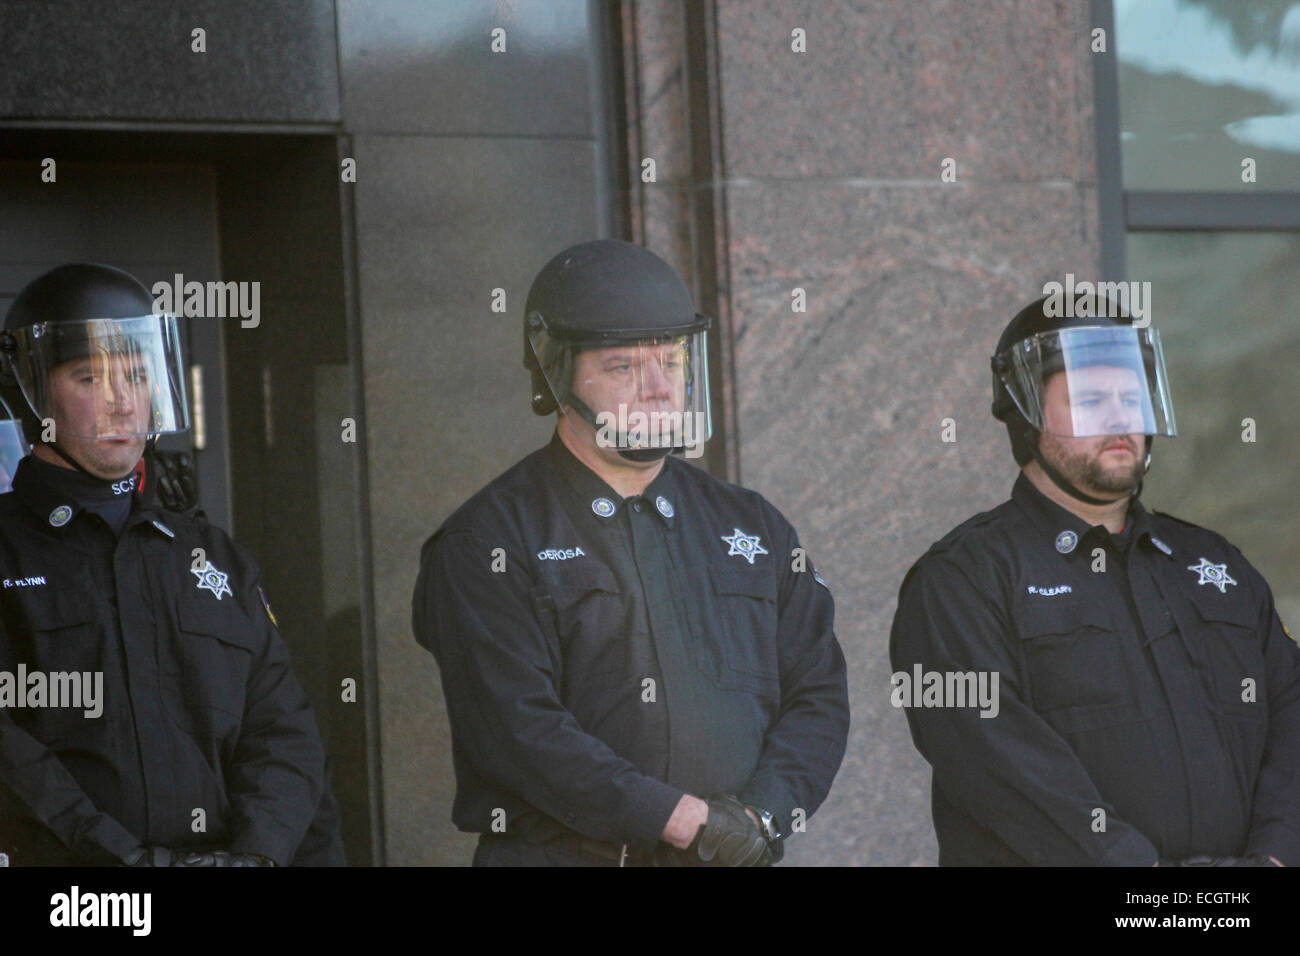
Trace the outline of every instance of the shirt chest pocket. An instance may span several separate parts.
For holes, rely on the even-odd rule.
[[[1039,712],[1097,708],[1093,715],[1098,719],[1118,718],[1131,709],[1135,696],[1134,681],[1144,668],[1136,636],[1128,640],[1116,630],[1107,607],[1093,602],[1049,598],[1030,603],[1017,612],[1021,651],[1034,708]]]
[[[177,601],[175,608],[178,628],[172,640],[160,648],[159,672],[164,694],[188,720],[203,719],[214,713],[234,719],[237,724],[243,713],[246,693],[254,659],[262,651],[262,639],[257,629],[234,601],[205,600],[203,595],[184,594]]]
[[[0,667],[16,674],[17,664],[24,664],[28,683],[17,687],[18,694],[40,693],[39,704],[14,711],[12,717],[38,739],[53,747],[84,740],[87,727],[86,713],[98,710],[101,716],[115,704],[102,689],[116,686],[116,669],[108,655],[114,653],[115,635],[100,619],[112,617],[109,607],[99,607],[93,594],[79,590],[59,590],[46,586],[10,591],[1,597],[7,641]],[[39,693],[30,681],[35,674],[42,675]]]
[[[103,671],[104,655],[110,644],[98,622],[111,614],[108,608],[100,609],[93,595],[83,590],[61,590],[47,586],[11,590],[3,596],[3,614],[14,660],[10,664],[25,663],[29,670],[54,671]]]
[[[1185,645],[1201,686],[1210,704],[1229,714],[1262,720],[1267,717],[1267,701],[1265,697],[1265,668],[1256,610],[1234,594],[1224,596],[1206,587],[1203,593],[1192,592],[1192,612],[1189,616]]]
[[[623,596],[612,571],[596,564],[585,568],[553,571],[547,582],[532,589],[535,608],[545,630],[552,630],[561,657],[564,682],[585,690],[597,690],[619,684],[624,678],[631,636],[626,618]]]
[[[751,570],[746,567],[709,566],[714,612],[704,625],[699,664],[704,671],[724,688],[743,689],[765,696],[779,698],[779,662],[777,644],[778,613],[776,581],[766,568]]]

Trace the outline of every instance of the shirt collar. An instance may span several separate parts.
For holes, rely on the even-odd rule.
[[[85,509],[78,500],[41,479],[39,468],[30,454],[20,461],[13,476],[12,491],[38,520],[56,530],[66,526]],[[123,530],[146,520],[159,532],[173,538],[175,534],[153,509],[141,508],[139,493],[133,493],[132,511]]]
[[[1079,517],[1042,494],[1023,472],[1018,476],[1012,491],[1012,500],[1028,515],[1036,530],[1045,540],[1050,541],[1058,552],[1071,559],[1079,553],[1090,554],[1093,542],[1103,541],[1110,537],[1109,531],[1102,525],[1090,525]],[[1127,519],[1131,532],[1131,541],[1170,557],[1173,553],[1169,545],[1154,535],[1151,515],[1136,497],[1130,503]]]
[[[674,526],[676,517],[677,487],[674,477],[677,463],[666,459],[663,467],[642,495],[624,499],[592,470],[576,458],[564,443],[557,430],[547,448],[547,458],[563,484],[572,491],[592,520],[601,523],[611,519],[630,502],[643,499],[653,512],[670,528]]]
[[[1132,524],[1133,536],[1134,541],[1140,543],[1161,553],[1168,558],[1173,558],[1174,550],[1167,542],[1155,534],[1155,524],[1150,513],[1143,505],[1141,501],[1137,498],[1130,507],[1129,520]]]
[[[83,506],[72,496],[41,480],[38,465],[30,454],[21,460],[13,476],[12,491],[38,519],[53,528],[62,528],[83,510]]]

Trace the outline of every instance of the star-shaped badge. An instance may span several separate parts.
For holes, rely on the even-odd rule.
[[[220,601],[223,595],[234,595],[228,583],[229,574],[219,570],[212,563],[208,562],[203,570],[191,569],[191,573],[197,577],[197,590],[209,590]]]
[[[1199,573],[1198,585],[1210,584],[1216,586],[1222,593],[1226,593],[1227,584],[1236,585],[1236,581],[1227,573],[1226,564],[1213,564],[1205,558],[1201,557],[1198,565],[1188,566],[1188,570]]]
[[[728,556],[742,556],[752,565],[756,556],[769,553],[761,544],[759,535],[749,535],[735,527],[731,536],[721,536],[721,540],[729,544]]]

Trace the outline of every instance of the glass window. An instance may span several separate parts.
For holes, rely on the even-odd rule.
[[[1152,322],[1161,331],[1179,434],[1154,440],[1152,470],[1142,498],[1147,505],[1218,531],[1240,548],[1271,584],[1283,621],[1300,636],[1300,537],[1296,533],[1296,488],[1300,475],[1300,323],[1297,319],[1297,278],[1300,274],[1300,232],[1206,232],[1130,232],[1127,241],[1129,278],[1151,282]],[[1242,440],[1251,421],[1254,426],[1254,442]]]
[[[1124,188],[1138,190],[1300,190],[1300,3],[1289,0],[1114,0]],[[1248,157],[1255,161],[1255,183],[1243,182],[1242,160]]]

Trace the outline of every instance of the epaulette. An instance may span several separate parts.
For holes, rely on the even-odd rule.
[[[995,508],[975,515],[955,527],[930,547],[926,553],[939,553],[949,549],[968,533],[974,529],[990,523],[999,517],[1000,508]]]
[[[1238,548],[1224,535],[1214,530],[1153,509],[1149,512],[1153,515],[1176,524],[1185,529],[1196,532],[1200,536],[1207,537],[1219,545],[1239,552]]]
[[[1151,509],[1151,514],[1197,530],[1205,532],[1211,530],[1194,523],[1155,509]]]

